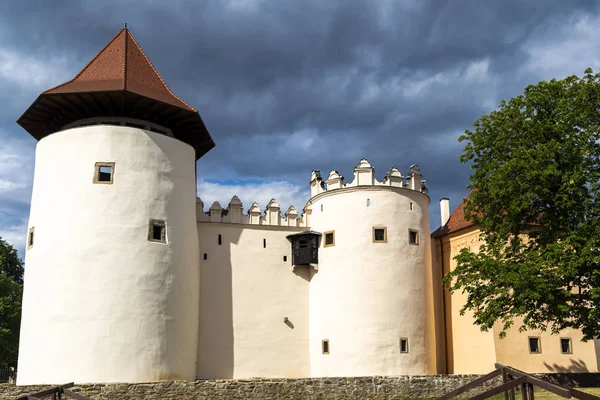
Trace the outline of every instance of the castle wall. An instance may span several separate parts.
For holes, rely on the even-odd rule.
[[[397,185],[383,186],[369,177],[365,186],[356,181],[341,189],[328,190],[313,197],[310,202],[312,208],[311,229],[324,234],[319,251],[319,267],[310,284],[310,336],[311,376],[318,376],[428,374],[437,373],[432,290],[429,212],[429,199],[424,193]],[[374,243],[373,232],[374,227],[386,228],[386,243]],[[411,229],[419,232],[418,244],[409,244],[409,233]],[[334,231],[335,244],[326,246],[326,232]],[[401,338],[408,339],[408,352],[401,352]],[[329,354],[323,354],[322,340],[329,340]]]
[[[291,267],[291,243],[286,239],[287,235],[305,230],[304,228],[282,226],[278,214],[272,218],[272,225],[265,219],[262,226],[258,216],[255,224],[249,224],[249,217],[244,215],[245,223],[208,222],[212,218],[218,220],[212,210],[209,216],[200,211],[197,218],[206,222],[198,222],[200,262],[200,327],[198,353],[198,378],[224,378],[277,377],[283,378],[306,377],[310,375],[310,363],[308,345],[309,315],[309,269]],[[234,207],[230,205],[226,220],[230,218]]]
[[[598,372],[600,360],[600,341],[581,342],[582,332],[570,329],[553,336],[550,332],[532,331],[519,332],[520,321],[516,320],[503,340],[498,337],[502,327],[496,326],[488,332],[482,332],[475,323],[472,311],[466,311],[464,315],[460,315],[460,310],[466,301],[466,294],[457,291],[451,295],[446,289],[446,309],[449,373],[460,374],[491,372],[496,362],[531,373]],[[478,251],[481,244],[478,227],[471,227],[443,237],[443,262],[446,273],[457,268],[454,258],[462,248],[468,248],[474,252]],[[528,337],[538,337],[541,345],[541,353],[530,353]],[[560,345],[560,338],[571,338],[572,353],[562,355]],[[437,255],[439,264],[442,255],[440,243],[436,240]]]
[[[195,157],[193,148],[177,140],[157,133],[129,127],[100,125],[70,129],[55,133],[39,141],[36,151],[36,163],[29,226],[34,228],[34,243],[26,252],[25,282],[18,371],[18,384],[77,382],[142,382],[173,379],[194,379],[198,330],[198,236],[195,215]],[[114,162],[113,182],[108,184],[93,183],[96,162]],[[163,220],[166,225],[166,243],[149,242],[149,219]]]

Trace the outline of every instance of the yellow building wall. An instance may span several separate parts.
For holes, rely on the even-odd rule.
[[[553,335],[548,332],[534,331],[519,332],[520,321],[516,320],[504,339],[499,338],[501,325],[487,332],[483,332],[474,323],[473,314],[468,311],[461,317],[460,310],[466,301],[466,294],[457,292],[451,295],[445,288],[442,307],[445,319],[445,359],[447,373],[461,374],[474,373],[487,373],[494,369],[494,363],[504,364],[531,373],[574,372],[598,372],[600,367],[600,340],[586,342],[582,342],[582,333],[576,330],[566,330],[557,335]],[[454,258],[462,248],[467,248],[476,253],[480,246],[479,230],[475,227],[470,227],[435,240],[437,265],[439,273],[445,274],[457,268]],[[529,352],[529,337],[540,337],[541,353],[533,354]],[[561,354],[560,338],[571,338],[572,354]]]

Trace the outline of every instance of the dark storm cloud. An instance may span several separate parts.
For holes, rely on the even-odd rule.
[[[98,2],[65,1],[57,2],[13,1],[0,6],[0,131],[13,138],[27,136],[14,122],[41,91],[72,77],[110,40],[127,20],[134,36],[175,93],[198,109],[218,146],[199,162],[199,169],[207,179],[247,178],[286,179],[295,184],[306,185],[312,169],[320,169],[324,175],[331,169],[337,169],[349,179],[359,158],[366,157],[375,166],[378,180],[395,164],[406,174],[409,165],[418,162],[432,190],[432,228],[438,225],[437,199],[451,195],[453,208],[467,192],[469,168],[457,161],[462,147],[455,139],[477,119],[497,106],[500,100],[521,93],[525,85],[553,77],[525,67],[531,62],[531,46],[558,41],[571,34],[574,25],[583,18],[597,16],[597,1],[406,1],[376,1],[321,0],[303,1],[206,1]],[[34,144],[25,141],[20,151],[32,160]],[[7,65],[16,56],[25,69]],[[0,190],[0,210],[9,204]],[[565,74],[581,74],[583,70],[566,68]]]

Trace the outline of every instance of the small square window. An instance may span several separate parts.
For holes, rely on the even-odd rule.
[[[330,247],[335,245],[335,231],[329,231],[324,233],[325,239],[324,243],[324,247]]]
[[[528,338],[529,344],[529,352],[534,354],[538,354],[541,353],[541,347],[540,338],[538,337],[530,337]]]
[[[400,352],[403,353],[408,353],[409,351],[408,343],[408,339],[406,338],[401,338],[400,341]]]
[[[150,220],[149,229],[148,240],[152,242],[166,243],[166,225],[165,221],[161,220]]]
[[[29,230],[27,240],[27,249],[29,249],[33,247],[34,243],[34,233],[35,227],[31,227]]]
[[[329,340],[327,339],[323,340],[322,341],[322,354],[329,354]]]
[[[572,342],[571,338],[561,338],[560,341],[561,349],[561,353],[564,354],[572,354]]]
[[[95,164],[94,183],[101,184],[113,184],[114,170],[115,162],[98,162]]]
[[[373,242],[376,243],[386,243],[387,241],[387,228],[373,228]]]
[[[416,245],[420,244],[419,243],[419,236],[418,231],[414,230],[410,229],[412,230],[409,230],[409,244]]]

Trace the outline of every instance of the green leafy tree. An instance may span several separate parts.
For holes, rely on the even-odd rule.
[[[444,281],[451,291],[464,291],[468,297],[462,311],[473,310],[476,324],[486,331],[498,323],[501,338],[517,319],[520,330],[531,329],[549,330],[554,333],[566,328],[581,329],[586,340],[600,337],[600,76],[587,68],[583,77],[571,76],[561,80],[555,79],[528,86],[523,94],[501,103],[498,109],[474,122],[474,130],[468,130],[458,139],[466,143],[460,162],[472,162],[471,193],[466,200],[466,217],[480,227],[483,244],[477,255],[464,248],[457,256],[457,268],[446,276]]]
[[[17,361],[20,323],[21,317],[21,306],[23,286],[23,262],[18,256],[16,249],[8,243],[0,238],[0,367],[5,367],[9,366],[17,368]]]

